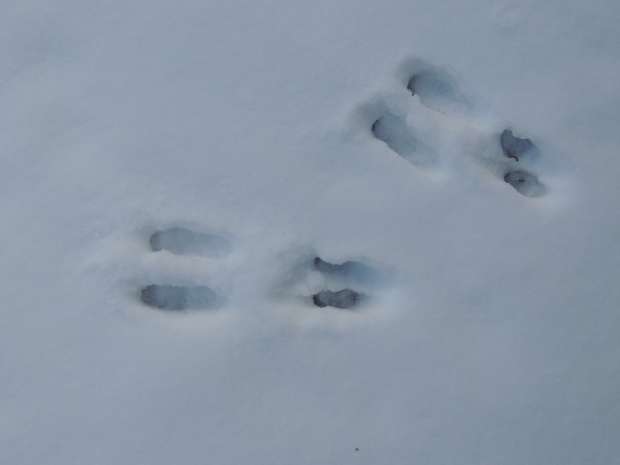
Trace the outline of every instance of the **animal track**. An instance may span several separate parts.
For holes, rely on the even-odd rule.
[[[329,307],[338,309],[355,310],[372,301],[374,295],[389,282],[389,274],[361,261],[346,261],[342,263],[332,263],[316,255],[309,256],[305,255],[288,273],[288,279],[284,282],[285,293],[293,292],[300,296],[301,300],[316,307],[323,308]]]
[[[449,75],[449,73],[427,63],[417,61],[410,66],[414,69],[408,71],[410,76],[407,80],[406,87],[412,96],[417,96],[423,105],[431,109],[439,112],[454,111],[454,110],[467,111],[470,105],[466,97],[459,91],[457,81]]]
[[[325,276],[342,281],[350,285],[374,286],[382,284],[386,281],[387,277],[383,273],[367,264],[357,261],[346,261],[341,264],[336,264],[328,262],[317,256],[313,259],[313,266],[315,270],[321,273]]]
[[[428,165],[435,158],[429,147],[419,141],[412,130],[403,118],[390,113],[386,113],[380,117],[372,124],[371,129],[373,135],[379,140],[383,142],[394,152],[414,165]]]
[[[220,257],[228,254],[231,250],[231,245],[229,240],[224,237],[214,234],[203,233],[180,227],[172,227],[167,229],[155,231],[151,236],[149,240],[152,251],[158,251],[165,250],[177,255],[201,255],[215,257]]]
[[[342,309],[351,309],[356,307],[363,299],[363,295],[350,289],[342,289],[344,290],[337,291],[323,290],[313,295],[312,298],[314,305],[320,308],[331,307]]]
[[[209,287],[203,285],[193,286],[153,283],[147,285],[140,289],[140,301],[150,307],[166,311],[212,310],[220,308],[224,302],[223,297]],[[226,238],[213,234],[203,233],[180,227],[174,227],[156,231],[149,237],[149,244],[153,252],[167,251],[175,255],[188,255],[214,257],[222,257],[231,252],[231,244]]]
[[[537,176],[523,170],[514,170],[506,173],[504,177],[504,181],[509,184],[522,195],[530,197],[538,197],[544,194],[546,190],[544,185],[538,180]]]
[[[505,129],[500,136],[500,146],[505,157],[512,160],[516,163],[530,161],[538,156],[538,150],[534,143],[528,138],[524,138],[516,137],[510,129]],[[520,167],[519,168],[509,169],[505,172],[503,179],[518,192],[525,196],[532,197],[540,197],[546,193],[546,188],[539,180],[537,176]]]
[[[401,83],[401,91],[408,96],[407,110],[390,108],[388,102],[382,102],[380,114],[374,113],[366,120],[373,137],[399,156],[417,167],[433,164],[442,152],[441,138],[452,139],[450,147],[465,148],[469,139],[477,141],[484,140],[489,150],[473,153],[469,143],[470,155],[521,195],[528,197],[538,197],[547,193],[547,188],[528,167],[540,156],[538,148],[531,139],[518,136],[509,127],[498,133],[486,133],[472,115],[470,101],[460,90],[456,79],[443,70],[418,60],[408,70]],[[341,263],[332,263],[317,255],[307,255],[290,272],[283,286],[285,294],[292,295],[314,307],[347,310],[358,310],[374,300],[389,283],[389,274],[362,261],[347,260]],[[180,312],[219,309],[231,299],[228,292],[221,293],[218,286],[188,285],[154,281],[139,288],[139,299],[144,305],[164,311]],[[148,239],[151,251],[175,255],[208,258],[222,258],[231,253],[232,246],[229,238],[217,234],[195,231],[185,227],[176,226],[154,231]],[[161,259],[179,260],[165,254],[160,254]],[[469,131],[474,137],[458,139]],[[424,126],[426,118],[429,122],[428,127]]]
[[[160,285],[152,284],[141,289],[140,295],[141,301],[147,305],[163,310],[179,311],[190,310],[213,309],[218,308],[221,304],[221,300],[217,294],[211,289],[205,286],[188,286]]]
[[[536,153],[536,148],[531,139],[516,137],[510,129],[505,129],[500,136],[500,144],[505,157],[513,159],[518,162],[522,157]]]
[[[367,265],[356,261],[347,261],[341,264],[336,264],[328,262],[317,256],[312,261],[313,268],[327,278],[341,285],[370,284],[379,280],[380,276],[379,272]],[[312,297],[313,304],[319,308],[332,307],[342,309],[353,309],[363,302],[366,298],[363,294],[348,288],[337,291],[333,291],[329,289],[325,289],[315,293]]]
[[[452,147],[466,146],[466,142],[457,140],[458,135],[451,134],[463,130],[477,136],[480,140],[488,140],[491,147],[491,155],[484,153],[472,154],[473,158],[493,172],[501,179],[521,194],[528,197],[540,197],[548,191],[536,174],[532,173],[525,167],[539,156],[538,147],[529,139],[516,136],[510,128],[504,129],[496,140],[496,135],[482,133],[471,113],[471,102],[460,90],[456,79],[444,70],[417,59],[408,65],[403,72],[406,77],[403,83],[410,95],[416,98],[418,103],[408,110],[418,113],[417,123],[410,124],[406,114],[391,109],[386,101],[382,106],[382,112],[372,120],[370,130],[375,139],[385,144],[395,153],[415,166],[420,167],[428,165],[439,157],[440,149],[437,138],[452,139]],[[430,118],[429,123],[436,126],[433,134],[429,138],[418,126],[422,120],[419,118]],[[455,127],[460,129],[454,132]]]
[[[318,256],[306,254],[287,274],[286,280],[281,287],[286,295],[294,295],[296,300],[304,302],[309,306],[347,310],[355,310],[370,301],[379,288],[387,283],[388,277],[387,273],[362,261],[350,260],[339,263],[332,263]],[[189,284],[183,283],[184,279],[156,279],[145,283],[138,291],[138,297],[141,303],[151,308],[167,312],[180,313],[217,310],[235,301],[239,296],[250,297],[254,302],[264,294],[265,288],[259,285],[255,288],[246,289],[239,292],[221,292],[222,285],[212,286],[213,280],[220,281],[213,274],[205,285],[192,276]],[[157,230],[147,238],[152,252],[166,251],[173,255],[163,254],[157,256],[157,263],[171,263],[177,267],[190,256],[194,261],[189,263],[200,268],[200,263],[195,260],[209,260],[216,256],[220,258],[230,252],[232,248],[230,241],[222,236],[204,233],[181,227],[173,227]],[[250,266],[250,270],[258,268]]]

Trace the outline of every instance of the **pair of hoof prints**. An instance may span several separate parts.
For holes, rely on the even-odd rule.
[[[503,159],[494,161],[493,165],[500,167],[500,175],[507,184],[511,186],[519,193],[528,197],[539,197],[546,193],[546,189],[537,176],[522,166],[536,159],[540,154],[537,146],[528,138],[517,136],[511,128],[506,128],[499,134],[494,135],[499,156]],[[416,71],[406,80],[406,87],[411,96],[419,98],[420,103],[429,110],[436,112],[438,117],[449,118],[450,109],[467,107],[467,99],[459,92],[454,79],[444,72],[430,65],[418,63]],[[420,140],[414,128],[410,127],[404,116],[400,116],[388,110],[374,120],[371,126],[371,132],[376,139],[384,143],[395,153],[416,166],[425,166],[436,155],[431,147]]]
[[[355,309],[368,300],[368,294],[352,288],[357,286],[364,287],[369,283],[381,281],[380,272],[362,262],[354,261],[347,261],[341,264],[334,264],[315,256],[305,271],[317,272],[324,277],[325,281],[342,287],[335,291],[328,287],[302,299],[319,308]],[[200,310],[215,310],[225,305],[225,298],[210,287],[203,285],[178,285],[154,283],[142,287],[139,294],[140,300],[147,306],[165,311],[180,312]],[[174,227],[156,231],[150,236],[149,243],[152,252],[164,252],[182,256],[197,256],[211,259],[224,258],[231,250],[230,242],[224,237],[213,234],[203,233],[180,227]]]

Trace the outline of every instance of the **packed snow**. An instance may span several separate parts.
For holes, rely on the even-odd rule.
[[[0,17],[1,264],[0,364],[0,464],[99,465],[349,465],[609,465],[620,464],[620,130],[620,2],[609,0],[500,0],[270,1],[4,0]]]

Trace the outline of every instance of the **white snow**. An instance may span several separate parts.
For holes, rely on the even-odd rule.
[[[0,464],[410,465],[612,465],[620,463],[620,181],[620,3],[610,0],[506,0],[266,1],[23,0],[3,3],[0,18],[0,253]],[[547,190],[541,197],[524,197],[501,179],[512,162],[502,155],[498,135],[507,127],[535,142],[541,157],[518,165],[537,175]],[[152,285],[207,287],[223,299],[221,307],[178,313],[152,308],[140,302],[140,289]],[[421,165],[398,154],[370,131],[374,121],[389,112],[430,155]],[[311,294],[345,285],[372,298],[357,309],[316,308]],[[383,279],[325,273],[308,265],[317,256],[333,265],[355,260]],[[200,254],[175,240],[156,252],[150,246],[152,233],[180,227],[195,235]],[[425,74],[416,97],[405,88],[414,73]],[[201,233],[226,246],[203,254]]]

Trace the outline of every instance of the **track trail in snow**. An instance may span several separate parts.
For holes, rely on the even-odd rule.
[[[402,98],[407,100],[406,113],[392,107],[386,98],[380,104],[365,106],[365,121],[371,121],[370,130],[375,139],[401,158],[421,170],[437,168],[447,147],[458,153],[462,152],[525,197],[534,198],[546,194],[547,189],[530,167],[541,155],[536,145],[530,139],[519,137],[509,127],[500,132],[493,128],[489,129],[476,118],[473,101],[461,91],[457,80],[447,71],[417,58],[401,66]],[[364,261],[348,260],[333,263],[313,252],[302,254],[283,267],[285,276],[276,277],[276,283],[257,290],[252,300],[269,299],[283,299],[300,303],[306,308],[357,310],[368,308],[390,281],[387,273]],[[217,290],[203,283],[181,284],[163,280],[144,285],[139,292],[140,300],[148,306],[165,311],[182,312],[225,309],[235,292]],[[149,238],[150,251],[203,260],[224,260],[234,249],[232,242],[224,235],[203,232],[179,226],[154,231]],[[232,271],[231,283],[239,282],[233,276],[243,271]]]
[[[475,114],[473,101],[461,91],[457,80],[448,71],[421,60],[415,60],[402,66],[402,74],[405,78],[402,83],[407,92],[402,98],[408,100],[405,111],[390,104],[389,99],[384,99],[378,104],[365,106],[366,120],[372,121],[369,129],[376,140],[383,143],[394,153],[419,169],[431,169],[438,166],[443,152],[464,153],[494,174],[495,178],[511,186],[521,195],[532,198],[546,195],[547,189],[532,168],[541,154],[536,146],[530,139],[516,136],[511,128],[505,128],[500,132],[483,124]]]
[[[301,303],[306,308],[312,307],[345,310],[358,310],[366,308],[373,302],[380,289],[388,284],[389,278],[387,273],[364,261],[348,260],[341,263],[332,263],[315,254],[304,252],[289,260],[281,275],[276,276],[275,282],[258,289],[252,299],[256,301],[265,298],[270,298]],[[204,283],[181,284],[168,277],[143,285],[139,291],[139,300],[147,306],[167,312],[188,312],[225,309],[230,304],[234,305],[233,290],[224,292]],[[202,232],[184,227],[176,226],[155,231],[150,235],[149,242],[151,252],[169,255],[168,260],[199,260],[209,262],[213,260],[225,260],[234,250],[233,242],[223,235]],[[221,266],[219,272],[229,274],[227,281],[237,284],[236,276],[245,272],[234,267],[226,271]]]

